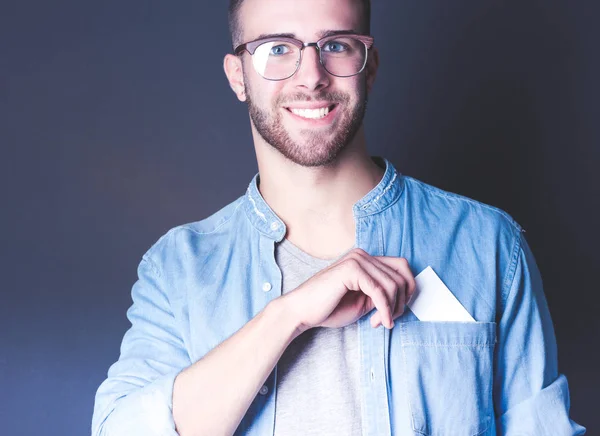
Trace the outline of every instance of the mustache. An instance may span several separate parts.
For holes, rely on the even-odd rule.
[[[303,102],[315,102],[344,103],[349,102],[350,98],[346,93],[339,92],[322,92],[312,95],[305,94],[300,92],[284,96],[279,96],[276,101],[277,106],[285,106],[292,103]]]

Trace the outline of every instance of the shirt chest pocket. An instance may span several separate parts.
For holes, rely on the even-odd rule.
[[[401,348],[405,380],[413,430],[418,434],[430,436],[479,436],[495,434],[492,394],[493,372],[493,356],[496,339],[496,322],[407,322],[400,324]]]

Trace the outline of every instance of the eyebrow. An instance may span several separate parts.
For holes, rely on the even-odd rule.
[[[338,35],[361,34],[352,28],[348,30],[327,30],[318,32],[318,39],[323,39],[321,38]],[[273,38],[298,38],[294,33],[271,33],[269,34],[262,34],[257,37],[256,40],[260,39]]]

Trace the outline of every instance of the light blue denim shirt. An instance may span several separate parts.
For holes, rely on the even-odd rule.
[[[398,172],[388,159],[373,157],[386,170],[381,182],[353,206],[357,246],[372,255],[400,256],[407,259],[415,276],[429,265],[477,322],[420,322],[409,309],[397,320],[392,330],[370,327],[370,313],[358,320],[363,436],[402,435],[580,435],[586,430],[569,419],[570,400],[566,377],[558,372],[556,342],[540,274],[520,225],[502,210],[432,186]],[[172,412],[172,393],[175,376],[237,331],[281,293],[281,274],[274,257],[275,245],[286,236],[286,226],[263,199],[258,188],[260,180],[255,174],[245,194],[204,220],[171,229],[144,254],[138,269],[139,278],[132,288],[133,304],[126,313],[132,325],[124,336],[119,360],[109,368],[108,377],[97,390],[92,425],[92,435],[176,435]],[[273,435],[277,366],[251,404],[235,435]]]

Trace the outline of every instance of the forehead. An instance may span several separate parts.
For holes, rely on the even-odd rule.
[[[290,33],[295,35],[299,39],[307,41],[315,39],[324,31],[331,30],[354,30],[362,33],[363,14],[361,0],[245,0],[242,4],[238,17],[244,41],[253,40],[264,34],[273,34]]]

